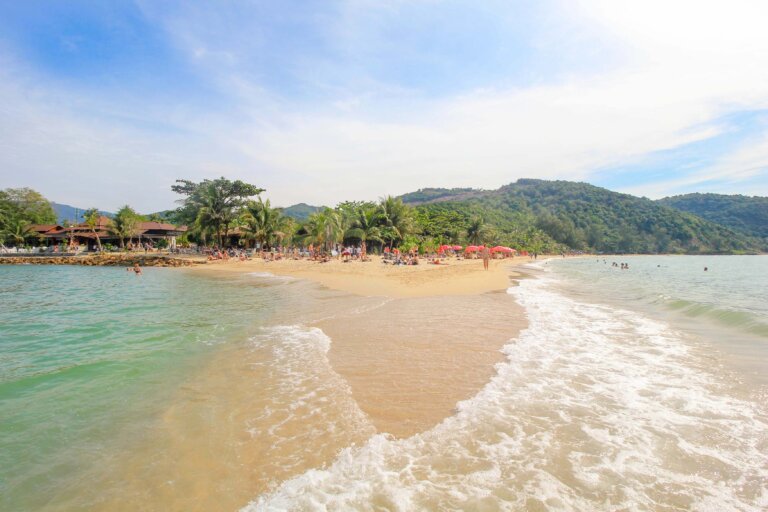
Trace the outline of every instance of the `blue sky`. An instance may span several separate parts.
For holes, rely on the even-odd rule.
[[[274,204],[334,204],[345,199],[370,199],[432,186],[496,188],[522,177],[586,181],[615,190],[654,197],[698,191],[768,195],[768,39],[760,21],[768,18],[768,7],[761,1],[687,2],[592,0],[523,2],[415,0],[191,2],[181,1],[46,1],[0,3],[0,187],[31,186],[55,201],[114,210],[126,202],[145,212],[174,206],[170,186],[177,177],[198,180],[224,175],[262,185]]]

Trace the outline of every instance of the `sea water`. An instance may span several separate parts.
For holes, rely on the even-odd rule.
[[[765,257],[649,257],[616,259],[630,267],[623,271],[597,258],[537,261],[507,293],[523,308],[529,324],[520,334],[498,342],[504,352],[488,382],[435,425],[403,438],[378,431],[357,402],[355,391],[332,364],[335,343],[354,353],[354,339],[335,340],[318,327],[334,320],[351,324],[364,340],[366,319],[382,311],[393,322],[415,322],[411,336],[421,343],[425,331],[439,331],[432,344],[449,337],[441,317],[476,312],[478,337],[486,334],[482,306],[456,297],[434,307],[408,306],[422,318],[392,314],[398,309],[387,299],[353,297],[266,274],[215,278],[171,269],[147,269],[140,279],[120,268],[42,267],[0,267],[0,510],[236,510],[633,510],[765,510],[768,506],[768,394],[765,384]],[[368,346],[358,370],[379,379],[387,375]],[[521,313],[510,307],[508,322]]]
[[[330,467],[311,470],[285,482],[274,491],[256,498],[245,510],[640,510],[760,511],[768,509],[768,388],[764,385],[768,364],[765,330],[768,257],[647,257],[617,259],[630,267],[623,271],[600,258],[543,262],[529,268],[535,278],[525,279],[508,291],[525,308],[530,326],[504,346],[506,361],[496,366],[496,375],[476,396],[458,404],[456,412],[434,428],[401,440],[379,433],[362,446],[346,448]]]
[[[153,432],[154,425],[178,386],[209,358],[219,345],[246,338],[249,331],[270,309],[273,302],[262,288],[238,286],[225,279],[214,280],[171,269],[146,268],[141,277],[120,267],[31,266],[0,266],[0,511],[52,509],[63,494],[96,485],[100,475],[141,439]],[[69,509],[88,508],[85,502],[74,501]]]

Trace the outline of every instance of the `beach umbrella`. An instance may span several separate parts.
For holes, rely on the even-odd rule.
[[[467,252],[474,252],[479,250],[481,248],[477,246],[469,245],[471,246],[467,246],[465,250]]]
[[[442,252],[446,250],[453,250],[453,247],[449,245],[441,245],[439,248],[439,252]]]
[[[462,250],[464,248],[460,245],[456,245],[452,246],[452,248],[453,250],[458,251]]]

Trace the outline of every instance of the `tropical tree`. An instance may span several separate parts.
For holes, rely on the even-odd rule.
[[[345,231],[345,238],[350,238],[359,239],[363,245],[371,241],[381,242],[382,240],[380,226],[379,228],[380,214],[379,209],[373,204],[359,205],[352,211],[350,217],[350,228]]]
[[[33,233],[30,228],[30,223],[24,219],[14,218],[10,222],[6,223],[1,234],[4,240],[9,240],[16,245],[24,245],[24,242],[33,235]]]
[[[232,181],[222,177],[214,180],[207,180],[197,183],[187,180],[176,180],[177,185],[171,187],[173,191],[187,197],[181,200],[182,205],[177,214],[188,224],[197,223],[201,229],[210,228],[215,234],[219,246],[223,246],[223,239],[229,228],[237,219],[243,206],[248,198],[258,195],[265,190],[238,180]]]
[[[466,232],[467,236],[467,240],[470,244],[477,245],[482,243],[488,240],[492,232],[492,228],[486,224],[483,217],[475,215],[470,218],[469,221]]]
[[[97,243],[98,248],[101,253],[102,250],[102,246],[99,234],[97,228],[101,227],[100,224],[100,219],[102,215],[100,213],[96,208],[90,208],[84,212],[84,217],[85,223],[89,228],[94,235]]]
[[[342,241],[344,233],[342,222],[342,217],[338,211],[327,207],[322,210],[311,215],[308,219],[304,227],[304,239],[323,246],[326,250],[330,250],[334,244]]]
[[[401,241],[407,235],[415,232],[415,228],[414,217],[412,208],[404,204],[402,199],[389,196],[381,199],[379,206],[380,232],[381,238],[389,243],[390,247]]]
[[[21,188],[15,189],[9,188],[4,190],[0,191],[0,222],[3,217],[9,220],[12,218],[19,218],[24,220],[31,224],[52,224],[56,222],[56,215],[50,202],[38,192],[28,188]]]
[[[243,230],[254,240],[269,250],[275,242],[281,243],[284,237],[288,235],[292,229],[293,220],[283,215],[280,209],[272,208],[269,200],[264,201],[259,197],[257,201],[251,201],[247,203],[242,217],[243,225]]]
[[[125,205],[116,213],[109,227],[109,231],[118,236],[121,248],[125,248],[125,239],[132,239],[136,234],[138,225],[141,219],[140,215],[127,205]]]

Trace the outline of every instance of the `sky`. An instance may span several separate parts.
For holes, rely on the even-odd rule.
[[[332,205],[345,200],[372,200],[428,187],[468,187],[493,189],[521,178],[581,180],[618,191],[655,198],[695,191],[768,196],[768,4],[764,1],[476,0],[266,0],[199,2],[180,0],[37,0],[33,2],[0,2],[0,188],[30,186],[56,202],[114,211],[126,203],[143,213],[173,208],[178,197],[169,189],[176,179],[200,180],[222,176],[259,185],[274,205],[301,203]]]

